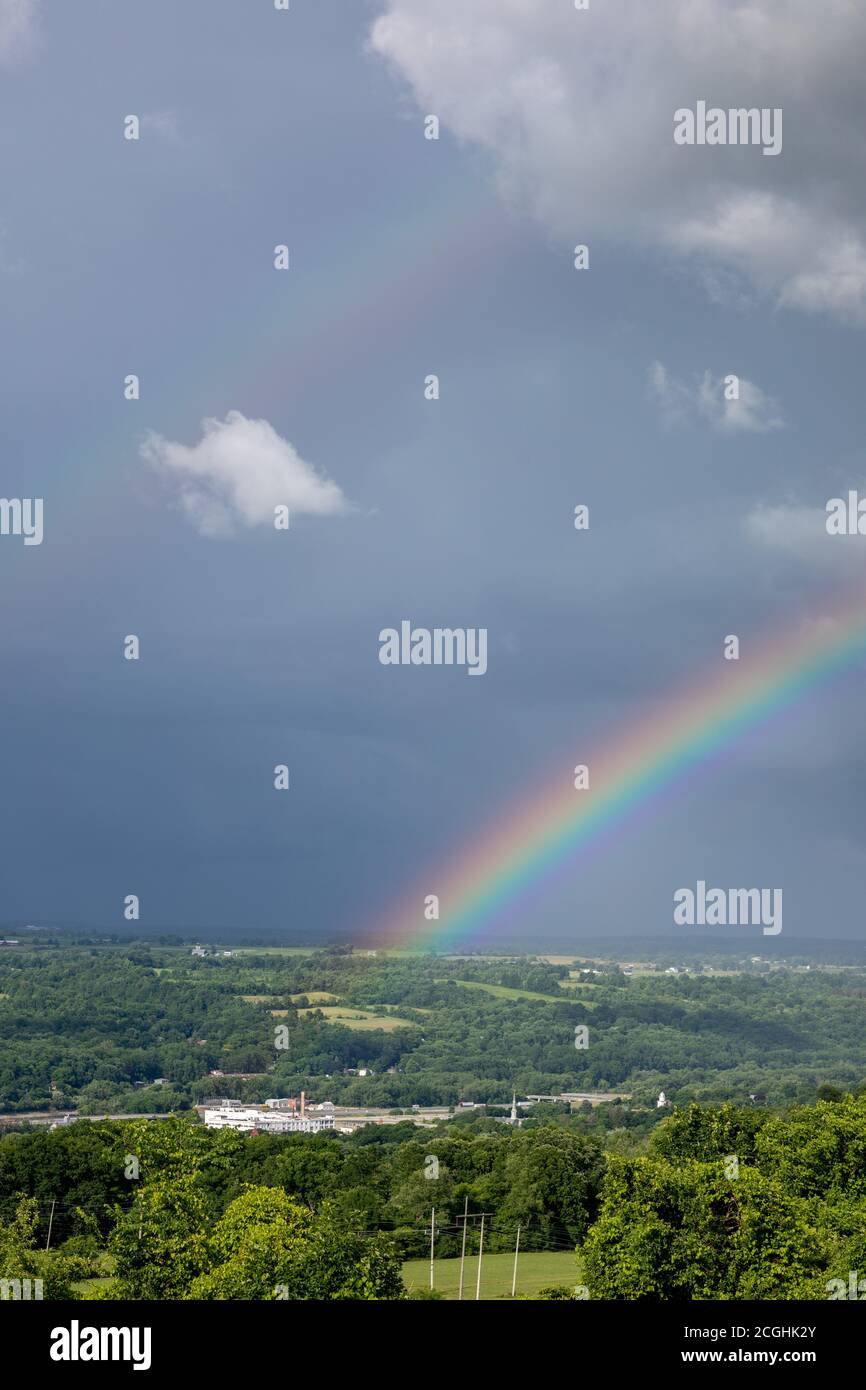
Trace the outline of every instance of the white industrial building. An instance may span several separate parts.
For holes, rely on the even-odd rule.
[[[255,1131],[265,1133],[316,1132],[335,1127],[333,1114],[323,1113],[312,1117],[302,1112],[298,1114],[255,1105],[246,1105],[235,1102],[224,1103],[204,1109],[204,1124],[210,1128],[227,1128],[248,1133]]]

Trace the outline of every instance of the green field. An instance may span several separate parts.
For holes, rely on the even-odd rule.
[[[479,990],[501,999],[525,999],[556,1003],[567,1002],[565,996],[558,996],[516,988],[474,981],[460,980],[453,981],[464,988]],[[438,982],[445,983],[444,979]]]
[[[558,1252],[529,1252],[519,1255],[516,1293],[537,1293],[541,1288],[557,1285],[572,1288],[580,1282],[580,1266],[572,1251]],[[510,1299],[514,1260],[513,1253],[484,1254],[482,1261],[481,1300]],[[459,1259],[436,1259],[434,1267],[434,1288],[445,1295],[446,1299],[456,1299],[459,1287]],[[74,1286],[78,1297],[91,1297],[108,1291],[116,1281],[112,1276],[113,1260],[106,1256],[104,1260],[106,1275],[76,1282]],[[403,1264],[403,1277],[407,1289],[429,1289],[429,1260],[413,1260]],[[464,1278],[464,1299],[475,1300],[477,1272],[477,1255],[466,1255]]]
[[[558,1252],[528,1252],[518,1256],[516,1293],[520,1294],[535,1293],[545,1287],[556,1285],[572,1288],[580,1282],[580,1266],[573,1251]],[[480,1294],[482,1300],[511,1299],[514,1253],[496,1253],[483,1255]],[[445,1295],[446,1299],[457,1299],[460,1263],[458,1258],[436,1259],[434,1263],[434,1289]],[[403,1266],[403,1275],[407,1290],[430,1288],[430,1260],[407,1261]],[[478,1263],[477,1256],[466,1256],[464,1278],[464,1298],[475,1299]]]
[[[306,1008],[297,1010],[299,1017],[316,1013],[321,1014],[326,1022],[338,1023],[356,1031],[369,1031],[378,1030],[386,1032],[393,1032],[406,1028],[410,1029],[419,1026],[411,1021],[391,1015],[386,1017],[372,1014],[359,1008],[345,1006],[318,1006],[314,1008]],[[271,1012],[275,1017],[286,1011],[272,1010]]]
[[[269,947],[231,947],[235,956],[258,955],[289,956],[291,955],[308,956],[321,948],[321,946],[311,946]],[[217,946],[218,950],[223,948]]]

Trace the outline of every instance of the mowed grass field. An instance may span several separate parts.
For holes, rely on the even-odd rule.
[[[572,1288],[581,1282],[580,1264],[573,1252],[530,1252],[518,1254],[516,1294],[537,1293],[540,1289],[554,1285]],[[481,1300],[511,1299],[514,1253],[483,1254],[480,1293]],[[436,1259],[434,1266],[434,1288],[448,1299],[456,1299],[459,1288],[460,1258]],[[429,1289],[430,1260],[418,1259],[403,1264],[403,1279],[408,1290]],[[466,1256],[463,1299],[475,1299],[478,1262],[477,1255]]]
[[[321,1013],[327,1022],[338,1023],[358,1031],[380,1030],[390,1032],[405,1028],[413,1028],[419,1026],[411,1021],[391,1015],[385,1017],[369,1013],[359,1008],[344,1006],[321,1006],[315,1009],[301,1009],[297,1012],[302,1016],[316,1012]],[[276,1016],[280,1011],[270,1011]]]
[[[571,1251],[558,1252],[527,1252],[518,1256],[517,1293],[536,1293],[542,1288],[557,1285],[572,1288],[581,1282],[579,1262]],[[484,1254],[482,1261],[482,1274],[480,1294],[482,1300],[510,1299],[513,1268],[513,1253]],[[448,1299],[456,1299],[459,1287],[459,1258],[436,1259],[434,1267],[434,1288]],[[116,1282],[112,1274],[114,1261],[107,1255],[104,1259],[106,1274],[100,1277],[79,1281],[73,1286],[79,1297],[91,1297],[108,1291]],[[429,1260],[420,1259],[407,1262],[403,1265],[403,1278],[407,1289],[429,1289]],[[466,1255],[464,1278],[464,1299],[475,1300],[478,1262],[476,1255]]]
[[[339,996],[326,991],[311,991],[305,994],[293,994],[288,996],[292,1003],[305,997],[311,1004],[328,1003],[339,1003]],[[286,996],[279,994],[244,994],[239,996],[245,1003],[260,1004],[276,1003]],[[269,1010],[276,1016],[286,1016],[289,1011],[285,1008]]]
[[[567,995],[557,996],[528,990],[511,987],[457,979],[453,982],[466,989],[482,991],[500,999],[524,999],[555,1003],[568,1002]],[[444,977],[439,982],[445,983]]]
[[[232,947],[235,956],[250,955],[263,955],[286,956],[292,955],[301,956],[309,956],[322,949],[320,945],[280,947]],[[216,949],[224,949],[220,947]]]

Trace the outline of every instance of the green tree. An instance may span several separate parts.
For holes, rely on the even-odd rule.
[[[209,1270],[194,1281],[189,1297],[204,1300],[266,1300],[281,1298],[296,1300],[375,1299],[401,1298],[404,1293],[399,1260],[383,1237],[368,1238],[347,1231],[327,1213],[318,1218],[293,1202],[279,1188],[252,1188],[232,1202],[215,1228],[208,1245]]]
[[[42,1279],[42,1298],[54,1300],[67,1300],[73,1298],[72,1281],[82,1275],[81,1262],[74,1259],[65,1260],[55,1253],[40,1251],[36,1247],[39,1218],[39,1204],[35,1199],[22,1197],[18,1203],[12,1219],[0,1227],[0,1280]]]
[[[206,1264],[208,1204],[194,1175],[187,1173],[167,1178],[158,1178],[140,1189],[130,1210],[119,1214],[109,1242],[109,1250],[115,1256],[119,1297],[150,1300],[182,1298]]]
[[[519,1132],[505,1148],[503,1173],[507,1194],[498,1212],[501,1223],[509,1225],[538,1223],[550,1236],[558,1228],[569,1239],[576,1242],[583,1237],[595,1212],[598,1189],[604,1161],[598,1145],[581,1135],[551,1126]]]
[[[786,1193],[780,1181],[741,1165],[737,1177],[728,1177],[723,1164],[681,1160],[675,1165],[653,1158],[623,1159],[613,1157],[603,1183],[601,1212],[582,1249],[591,1297],[609,1299],[769,1299],[802,1297],[809,1280],[827,1263],[827,1241],[807,1203]]]

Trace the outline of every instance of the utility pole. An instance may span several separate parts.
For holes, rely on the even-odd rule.
[[[435,1230],[435,1206],[431,1208],[431,1230],[430,1253],[430,1289],[433,1290],[434,1286],[434,1252]]]
[[[518,1223],[517,1231],[512,1282],[512,1299],[515,1298],[517,1270],[521,1226]]]
[[[463,1230],[460,1269],[458,1300],[462,1300],[463,1296],[466,1242],[468,1215],[468,1194],[465,1198],[465,1203],[463,1219]]]
[[[485,1213],[482,1213],[481,1220],[478,1261],[476,1289],[476,1301],[480,1300],[480,1292],[483,1246]]]
[[[53,1217],[56,1203],[56,1199],[52,1199],[47,1239],[46,1244],[46,1251],[48,1251],[50,1246],[50,1242],[53,1223]]]

